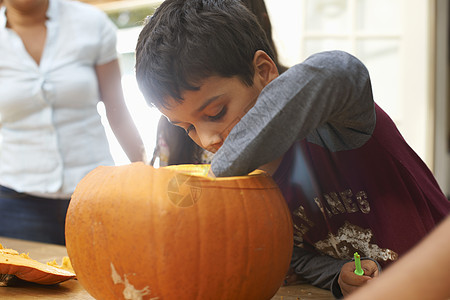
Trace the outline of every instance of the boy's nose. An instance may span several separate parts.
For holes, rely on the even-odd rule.
[[[205,131],[198,132],[198,136],[203,147],[204,148],[209,151],[214,153],[215,152],[220,148],[223,142],[223,138],[222,138],[220,133],[207,130],[203,130]]]

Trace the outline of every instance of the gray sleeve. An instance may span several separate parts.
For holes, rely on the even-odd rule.
[[[333,282],[344,264],[352,260],[341,260],[330,257],[331,256],[322,255],[294,246],[294,248],[290,267],[293,268],[294,272],[313,285],[325,289],[331,290]]]
[[[333,151],[343,150],[360,146],[369,139],[375,125],[374,106],[369,76],[366,68],[359,60],[347,53],[340,51],[331,51],[313,55],[302,63],[292,67],[267,85],[260,94],[256,103],[232,130],[221,147],[212,160],[212,171],[217,176],[230,176],[247,174],[257,168],[283,155],[296,140],[307,138],[311,141],[322,145]]]
[[[339,277],[342,266],[346,263],[354,260],[355,259],[342,260],[308,251],[302,248],[294,246],[290,267],[293,268],[294,272],[313,285],[325,289],[330,290],[336,299],[341,299],[343,295],[338,282]],[[371,260],[375,262],[381,274],[382,268],[376,260],[366,257],[362,257],[361,260]]]

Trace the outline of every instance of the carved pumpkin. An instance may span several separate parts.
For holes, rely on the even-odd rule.
[[[16,250],[10,249],[5,249],[0,243],[0,286],[6,286],[16,277],[23,280],[46,285],[56,284],[70,279],[75,277],[74,271],[70,267],[70,262],[67,257],[63,258],[63,262],[61,266],[57,265],[56,261],[45,264],[32,259],[25,253],[20,254]]]
[[[164,299],[168,300],[221,299],[271,299],[282,283],[290,263],[293,239],[291,217],[281,193],[271,177],[262,171],[256,171],[246,176],[221,178],[206,177],[210,165],[182,165],[155,169],[142,163],[134,163],[129,165],[112,167],[99,167],[92,171],[78,184],[70,203],[66,220],[66,243],[68,252],[79,281],[92,296],[98,299]]]

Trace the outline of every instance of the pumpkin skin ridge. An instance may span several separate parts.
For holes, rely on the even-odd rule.
[[[241,291],[246,291],[243,287],[246,279],[251,276],[251,266],[250,259],[252,258],[251,251],[252,251],[250,247],[247,247],[247,251],[243,251],[242,255],[245,256],[241,259],[246,262],[243,276],[245,277],[241,280],[240,284],[237,288]],[[243,244],[249,244],[252,233],[250,232],[251,228],[248,223],[249,216],[248,211],[247,201],[240,201],[243,208],[242,210],[244,215],[242,219],[246,226],[242,226],[248,230],[243,230],[244,237],[243,238]],[[244,189],[248,190],[241,181],[237,182],[240,190]],[[241,294],[239,299],[249,299],[248,295],[243,295]]]
[[[53,282],[57,283],[59,281],[48,281],[49,274],[44,273],[40,272],[36,272],[31,268],[22,268],[21,272],[16,274],[17,277],[23,280],[29,281],[29,277],[33,277],[33,282],[41,284],[45,284],[45,283],[50,285],[54,283]]]
[[[99,260],[98,257],[101,253],[98,251],[90,251],[92,256],[90,262],[92,269],[97,269]],[[88,197],[92,195],[91,189],[95,188],[100,184],[102,188],[107,185],[106,179],[105,181],[98,183],[99,182],[88,185],[89,189],[83,194],[88,193]],[[91,171],[92,175],[95,175],[96,173],[100,173],[103,169],[110,168],[110,166],[99,166],[99,167]],[[94,226],[91,226],[89,231],[85,234],[92,239],[94,235]],[[73,267],[75,271],[80,267],[77,266],[78,262],[73,260],[72,259],[70,253],[68,253],[71,259]],[[79,203],[71,201],[70,205],[74,206],[71,208],[75,209],[83,203]],[[73,194],[72,193],[72,198],[75,197],[80,193],[76,188]],[[67,227],[70,226],[68,218],[66,216],[66,235],[67,237]],[[77,242],[82,238],[75,234],[74,238]],[[93,297],[97,299],[98,295],[94,293],[89,292]],[[66,237],[66,247],[68,247],[68,242]],[[82,244],[84,241],[79,242]],[[80,279],[77,280],[81,283]],[[89,251],[86,248],[85,251]],[[112,294],[113,294],[112,288],[111,290]],[[97,241],[93,240],[95,244],[95,242]],[[88,271],[89,273],[89,268]]]
[[[92,171],[91,170],[91,175],[95,175],[97,173],[101,173],[105,170],[116,170],[116,168],[125,167],[127,166],[100,166]],[[111,297],[102,298],[100,294],[93,292],[91,291],[93,290],[88,290],[88,291],[94,298],[99,299],[112,299],[115,294],[115,290],[110,285],[106,284],[106,285],[111,293]],[[91,264],[95,264],[97,267],[99,264],[100,258],[102,258],[100,251],[98,252],[94,252],[94,256],[93,259],[89,260],[90,265]],[[106,282],[109,280],[107,280],[110,276],[109,272],[107,276],[101,276],[102,280]],[[93,237],[95,235],[95,231],[93,227],[92,226],[90,231]],[[95,188],[97,188],[97,186],[94,182],[90,187]],[[113,179],[118,174],[112,174],[111,178],[108,179]],[[73,266],[76,271],[77,267],[75,262],[73,262]],[[106,180],[102,182],[102,185],[107,185],[107,180]],[[79,243],[83,244],[85,242],[83,241]],[[119,268],[115,265],[114,264],[115,268]],[[135,163],[138,164],[144,164],[142,163]],[[67,227],[67,222],[68,220],[67,218],[66,225]],[[80,283],[81,283],[80,277],[79,279]],[[75,236],[77,236],[76,233]],[[95,239],[94,242],[96,241]],[[70,258],[70,253],[69,256]]]
[[[171,178],[180,172],[159,168],[157,172],[150,169],[150,166],[142,164],[145,168],[135,169],[136,175],[133,175],[133,168],[118,171],[123,166],[113,167],[103,167],[85,178],[79,183],[80,189],[75,192],[70,205],[80,211],[72,217],[68,212],[67,223],[72,231],[66,234],[69,257],[83,287],[86,283],[89,288],[85,287],[90,294],[99,299],[110,299],[123,296],[118,291],[124,288],[121,284],[115,285],[111,283],[109,263],[105,269],[106,262],[112,262],[122,278],[127,274],[129,281],[136,289],[141,290],[147,285],[152,292],[147,298],[159,296],[163,299],[210,299],[205,291],[212,287],[223,287],[224,295],[218,296],[213,299],[226,299],[225,295],[250,295],[247,299],[262,300],[254,295],[262,295],[258,292],[254,293],[248,289],[247,280],[230,282],[230,286],[234,291],[226,289],[226,282],[220,283],[212,275],[211,280],[215,281],[212,285],[199,278],[203,278],[204,274],[215,274],[212,270],[201,274],[202,269],[213,268],[215,263],[209,265],[214,257],[225,259],[223,266],[231,268],[230,273],[241,278],[248,275],[255,286],[254,273],[261,273],[255,264],[262,258],[266,257],[268,261],[277,261],[284,266],[276,268],[278,275],[274,275],[277,281],[278,289],[288,268],[292,249],[292,225],[288,219],[281,221],[268,219],[261,223],[253,213],[247,212],[259,203],[258,196],[251,196],[253,191],[257,193],[266,191],[264,199],[264,205],[257,209],[259,215],[262,211],[283,207],[271,205],[272,200],[279,202],[281,193],[277,191],[278,187],[266,188],[275,185],[269,180],[256,178],[255,188],[244,188],[248,184],[238,180],[238,187],[223,188],[219,180],[211,178],[201,183],[207,198],[200,199],[195,205],[188,207],[176,207],[167,199],[167,192],[163,192],[166,186],[164,177]],[[170,294],[164,294],[165,277],[152,275],[162,270],[166,275],[171,273],[162,269],[170,267],[166,264],[171,261],[171,255],[180,256],[174,260],[194,266],[195,271],[187,275],[185,282],[193,281],[189,287],[196,287],[196,291],[192,292],[189,297],[175,291]],[[267,232],[257,230],[258,226],[249,229],[254,221],[262,226],[264,222],[275,222],[272,227],[263,230],[279,230],[280,237],[276,238],[277,243],[284,244],[289,246],[273,245],[277,250],[276,256],[285,257],[273,259],[269,255],[274,256],[273,250],[263,250],[263,253],[255,253],[255,248],[258,244],[254,242],[260,239],[268,241],[264,236]],[[137,263],[143,266],[149,265],[150,261],[155,261],[154,265],[144,273],[133,276],[131,270],[122,259],[129,261],[139,261],[136,259],[128,259],[129,256],[144,256],[149,262]],[[165,234],[171,235],[176,232],[177,226],[183,230],[176,235],[181,236],[186,233],[188,238],[192,240],[185,244],[172,241],[162,244],[153,244],[160,239],[164,239]],[[208,245],[217,239],[226,241],[234,237],[239,239],[245,246],[239,245],[236,253],[233,245],[229,243],[224,244],[229,249],[216,253],[210,253],[216,248],[220,250],[220,245]],[[138,233],[128,232],[137,238],[144,238],[145,242],[132,240],[130,236],[125,240],[116,239],[120,233],[110,232],[118,228],[115,223],[122,223],[127,226],[117,230],[132,231],[137,229]],[[129,215],[127,220],[118,219],[110,229],[108,223],[111,218],[108,213],[114,214],[124,207],[130,212],[134,209],[134,213]],[[235,254],[246,259],[244,271],[237,271],[225,258],[230,255],[230,262],[237,261],[231,257]],[[162,220],[161,226],[176,226],[170,229],[157,232],[159,221],[155,214],[167,210],[167,215],[161,215],[163,219],[167,217],[174,221]],[[87,270],[84,264],[88,261],[95,270],[95,277],[91,280],[83,274]],[[148,215],[148,221],[141,224],[152,229],[141,230],[140,226],[130,224],[136,220],[135,214],[139,215],[138,221]],[[214,209],[213,214],[207,218],[195,218],[190,214],[209,214],[209,209]],[[138,190],[153,186],[152,191],[146,191],[144,195],[139,191],[128,192],[130,186]],[[286,215],[286,207],[278,212],[273,212],[274,218],[280,218]],[[188,256],[183,252],[189,251],[192,244],[198,251],[197,255]],[[212,231],[208,226],[214,226],[234,221],[241,224],[222,225]],[[215,197],[215,189],[226,190],[220,198]],[[128,251],[128,255],[124,254],[127,249],[132,249],[133,245],[127,245],[128,241],[137,245],[133,252]],[[245,210],[245,213],[240,213],[235,217],[232,209]],[[269,272],[271,263],[267,262],[264,267],[265,272]],[[142,286],[139,276],[149,278]],[[156,202],[155,206],[138,204],[145,201],[149,203]],[[189,177],[194,177],[203,179],[208,177],[183,174]],[[190,228],[181,228],[197,219]],[[77,227],[78,218],[84,222],[81,227]],[[80,256],[80,262],[71,250],[72,245],[76,254]],[[171,250],[172,245],[177,245],[180,251]],[[259,279],[271,274],[256,274]],[[215,207],[219,209],[231,209],[225,212],[216,211]],[[183,259],[192,257],[192,263]],[[226,215],[228,221],[219,219]],[[83,232],[84,225],[89,232]],[[161,191],[153,191],[156,187]],[[221,232],[221,228],[229,230]],[[279,268],[285,268],[282,273]],[[203,206],[205,201],[210,203]],[[239,232],[234,235],[236,228]],[[108,201],[101,201],[106,197]],[[231,200],[225,201],[228,196]],[[266,241],[267,246],[272,245]],[[146,247],[140,249],[139,245]],[[260,289],[267,290],[265,286]],[[90,260],[85,258],[90,255]],[[96,287],[97,282],[101,287]],[[181,221],[181,225],[175,225]],[[195,245],[198,240],[200,244]],[[140,270],[137,265],[135,269]],[[232,180],[222,180],[231,182]]]
[[[113,294],[115,293],[113,288],[110,287],[109,291]],[[101,230],[104,235],[104,227],[100,226],[100,232]],[[94,228],[92,228],[92,236],[96,235],[95,234]],[[101,184],[106,185],[109,183],[106,180]],[[103,279],[103,281],[108,281],[105,279],[110,278],[105,276]],[[95,260],[95,261],[98,266],[99,259],[98,259]],[[111,269],[112,267],[116,268],[112,262],[111,263]],[[101,253],[96,253],[96,258],[98,258],[98,255]],[[110,168],[110,166],[105,166],[105,168]],[[114,173],[113,178],[115,175]],[[96,241],[95,239],[94,242]],[[97,298],[96,296],[95,298]],[[95,185],[94,186],[95,188]]]

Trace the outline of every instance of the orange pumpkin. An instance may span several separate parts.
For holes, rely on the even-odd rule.
[[[5,286],[16,277],[26,281],[47,285],[51,285],[65,281],[75,277],[74,271],[70,267],[70,262],[67,257],[63,258],[63,262],[61,266],[57,265],[56,261],[45,264],[32,259],[25,253],[20,254],[16,250],[10,249],[5,249],[0,243],[0,276],[0,286]]]
[[[80,283],[96,299],[157,299],[161,300],[228,299],[262,300],[271,298],[281,285],[288,269],[292,251],[293,237],[291,218],[286,204],[278,187],[264,171],[256,171],[246,176],[219,178],[206,177],[210,165],[184,165],[161,168],[154,168],[139,162],[128,165],[112,167],[98,167],[81,180],[72,197],[66,220],[66,238],[67,250]]]

